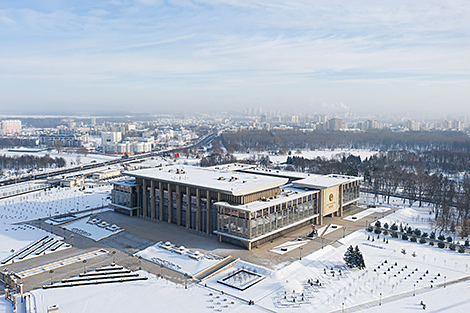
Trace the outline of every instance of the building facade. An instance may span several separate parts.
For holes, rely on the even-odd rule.
[[[296,173],[290,176],[289,172],[263,172],[253,167],[239,164],[233,164],[222,167],[205,168],[186,166],[172,166],[126,172],[122,174],[133,178],[115,182],[112,192],[112,206],[116,212],[175,224],[204,233],[217,235],[220,240],[245,247],[249,249],[297,228],[313,224],[321,224],[323,215],[341,215],[345,205],[357,204],[359,197],[359,177],[339,177]]]

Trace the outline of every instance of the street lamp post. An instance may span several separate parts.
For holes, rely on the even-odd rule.
[[[49,272],[51,275],[50,274],[50,279],[51,283],[50,283],[52,286],[52,275],[54,272],[55,271],[51,269]]]
[[[413,296],[415,296],[415,288],[416,284],[413,284]]]
[[[85,265],[87,262],[87,260],[83,260],[83,264],[84,274],[86,271]]]
[[[323,245],[324,245],[323,241],[323,237],[321,237],[322,245],[321,249],[322,248],[323,250]]]
[[[379,306],[381,306],[381,301],[382,293],[380,293],[380,295]]]
[[[71,236],[72,246],[74,246],[74,234],[72,234],[71,233],[70,238]]]
[[[344,313],[344,302],[342,302],[342,312]]]
[[[343,239],[345,236],[345,227],[343,227]]]
[[[444,288],[446,288],[446,276],[444,276]]]
[[[300,255],[299,259],[302,260],[302,255],[301,252],[302,254],[302,249],[304,248],[300,247],[299,248],[299,255]]]

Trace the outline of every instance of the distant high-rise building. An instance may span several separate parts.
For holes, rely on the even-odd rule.
[[[122,136],[121,132],[102,132],[101,135],[102,142],[102,146],[109,145],[107,144],[112,144],[120,142],[122,140]]]
[[[328,129],[331,130],[339,130],[345,127],[343,125],[343,120],[339,118],[333,118],[328,121]]]
[[[3,135],[16,133],[20,133],[22,128],[22,125],[20,120],[4,120],[0,122],[0,133]]]

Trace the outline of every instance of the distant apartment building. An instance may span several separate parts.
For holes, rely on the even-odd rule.
[[[104,146],[118,143],[119,142],[122,140],[122,133],[120,132],[102,132],[101,134],[102,146]]]
[[[375,120],[366,120],[366,121],[358,123],[358,128],[362,130],[369,130],[378,129],[382,129],[386,126],[384,124]]]
[[[39,137],[39,142],[41,145],[52,146],[59,144],[63,147],[81,147],[85,144],[88,143],[89,139],[88,134],[77,133],[69,134],[54,133],[52,134],[41,134]]]
[[[20,133],[22,129],[22,125],[20,120],[2,120],[0,123],[0,135],[5,135],[9,134]]]
[[[149,152],[152,150],[154,139],[154,137],[136,138],[129,138],[123,142],[121,132],[102,132],[101,135],[102,142],[102,146],[105,152],[118,154],[141,153]]]
[[[405,127],[409,129],[407,130],[414,131],[420,131],[421,129],[421,123],[418,121],[413,120],[409,120],[405,122]]]
[[[342,119],[338,118],[333,118],[328,121],[328,130],[333,130],[335,131],[340,130],[344,128],[344,124]]]

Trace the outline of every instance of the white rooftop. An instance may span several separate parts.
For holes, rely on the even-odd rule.
[[[301,179],[306,178],[310,176],[323,176],[323,175],[304,173],[301,172],[287,171],[270,169],[258,167],[246,167],[248,168],[244,168],[236,169],[247,173],[248,173],[274,176],[287,178],[292,179]]]
[[[351,179],[344,177],[325,176],[321,175],[312,176],[299,180],[292,182],[296,186],[305,188],[324,189],[339,185],[345,183],[350,182]]]
[[[159,168],[145,169],[122,173],[124,175],[169,183],[198,188],[209,189],[218,192],[239,196],[262,191],[273,188],[279,187],[287,183],[289,179],[283,178],[237,172],[220,170],[221,169],[195,167],[191,166],[168,166]]]
[[[216,202],[215,204],[222,207],[231,208],[243,211],[252,212],[279,204],[283,203],[289,200],[293,200],[307,196],[311,194],[315,194],[319,192],[318,190],[307,190],[296,188],[291,185],[282,186],[282,190],[281,194],[274,198],[270,198],[259,200],[245,204],[236,205],[232,205],[226,202]]]

